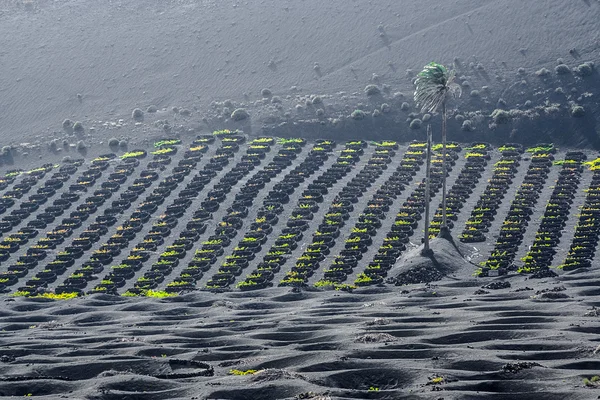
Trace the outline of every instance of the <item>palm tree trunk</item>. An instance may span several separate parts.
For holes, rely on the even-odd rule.
[[[446,200],[447,190],[446,186],[447,164],[447,149],[446,145],[447,129],[447,119],[446,104],[445,99],[442,104],[442,150],[443,154],[442,165],[442,172],[443,176],[442,187],[442,223],[440,228],[439,237],[442,237],[450,239],[450,235],[449,230],[447,224],[447,209]]]
[[[430,256],[431,252],[429,240],[429,233],[430,223],[429,219],[430,209],[430,176],[431,154],[431,141],[432,143],[431,134],[431,126],[428,124],[427,131],[426,170],[426,177],[425,200],[425,222],[424,237],[423,241],[424,243],[424,247],[421,253],[424,256]]]

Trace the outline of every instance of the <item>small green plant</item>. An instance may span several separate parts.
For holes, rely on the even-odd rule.
[[[161,140],[154,143],[154,147],[157,148],[159,148],[163,146],[168,146],[177,145],[181,144],[181,140],[177,139],[164,139],[166,140]]]
[[[219,130],[213,131],[213,135],[218,136],[227,136],[234,135],[239,133],[239,131],[235,130],[233,131],[226,129],[222,130]]]
[[[291,144],[301,144],[305,143],[305,139],[299,138],[287,138],[289,139],[283,138],[279,138],[278,141],[278,143],[282,145]]]
[[[438,376],[430,378],[429,383],[435,385],[440,384],[444,382],[444,377]]]
[[[138,294],[128,291],[127,291],[121,295],[124,297],[148,297],[159,298],[174,297],[178,295],[177,293],[170,293],[165,291],[161,291],[145,290],[147,291],[143,291]]]
[[[320,288],[334,288],[336,284],[337,283],[330,280],[318,280],[314,285],[315,287]]]
[[[366,283],[371,283],[373,280],[374,279],[364,273],[360,273],[357,277],[355,281],[355,284]],[[385,246],[381,246],[382,248]]]
[[[579,163],[578,161],[572,160],[558,160],[553,162],[554,165],[561,165],[559,166],[572,164],[574,165],[578,165]]]
[[[253,287],[258,285],[259,284],[255,281],[251,280],[253,276],[249,276],[245,281],[242,281],[237,284],[236,287],[240,288],[245,287]],[[256,276],[253,277],[256,278]]]
[[[588,387],[596,387],[600,386],[600,376],[597,376],[597,375],[587,379],[589,378],[584,378],[583,380],[583,384]]]
[[[175,148],[171,147],[164,147],[166,148],[161,148],[152,152],[151,153],[151,154],[156,155],[170,155],[176,152]]]
[[[193,146],[188,149],[192,152],[199,152],[204,150],[208,147],[204,145],[195,145],[197,146]]]
[[[40,167],[41,168],[36,168],[28,171],[25,173],[29,174],[33,174],[46,171],[46,168]]]
[[[243,370],[231,369],[229,372],[230,375],[243,376],[248,375],[252,375],[260,371],[251,369],[247,370]]]
[[[17,291],[12,294],[12,296],[17,297],[44,298],[54,300],[69,300],[78,297],[78,293],[63,293],[59,294],[51,293],[44,293],[35,295],[31,295],[31,293],[26,291]]]
[[[189,282],[185,281],[173,281],[166,286],[169,287],[176,287],[185,286],[189,284]]]
[[[349,284],[342,284],[329,280],[323,279],[318,281],[313,285],[317,288],[329,289],[333,289],[337,291],[344,291],[351,292],[352,290],[357,288],[357,286]]]
[[[536,146],[528,148],[527,148],[526,152],[534,154],[546,153],[550,153],[556,150],[554,144],[549,144],[551,145],[543,146]]]
[[[142,157],[146,154],[145,153],[144,151],[129,151],[131,152],[127,152],[120,156],[121,159],[136,158]]]
[[[178,295],[177,293],[171,293],[164,291],[158,291],[148,290],[145,294],[146,297],[162,298],[169,297],[174,297]]]

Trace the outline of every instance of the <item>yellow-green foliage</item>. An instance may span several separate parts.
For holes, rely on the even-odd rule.
[[[596,158],[596,159],[584,163],[584,165],[589,166],[591,171],[600,170],[600,158]]]
[[[282,145],[289,144],[300,144],[304,142],[304,139],[298,138],[279,138],[278,141],[278,143]],[[256,142],[258,139],[255,140],[255,141]]]
[[[432,150],[434,151],[438,151],[443,149],[443,144],[436,144],[432,146]],[[455,143],[447,143],[446,146],[447,149],[454,149],[458,148],[458,145]],[[485,149],[485,148],[484,144],[483,147],[477,147],[483,145],[477,145],[468,149],[481,149],[479,148]]]
[[[45,293],[33,295],[29,292],[25,291],[18,291],[14,293],[13,292],[13,296],[18,297],[42,298],[56,300],[69,300],[78,297],[78,293],[64,293],[60,294],[50,293]]]
[[[237,134],[238,132],[237,130],[233,131],[226,129],[222,130],[217,130],[213,132],[213,135],[220,136],[224,136]]]
[[[568,165],[570,164],[577,165],[579,162],[575,160],[559,160],[552,163],[555,165]]]
[[[128,291],[122,294],[122,296],[127,297],[148,297],[159,298],[174,297],[178,295],[177,293],[171,293],[164,291],[145,290],[147,291],[143,291],[139,293],[141,294],[136,294]]]
[[[231,369],[229,372],[230,375],[242,376],[246,375],[250,375],[254,374],[258,372],[258,370],[248,369],[250,370],[243,370]]]
[[[466,152],[465,158],[471,158],[484,157],[484,154],[476,152],[468,152],[467,154]]]
[[[164,145],[176,145],[181,144],[181,140],[177,139],[169,139],[165,140],[162,140],[154,143],[154,147],[158,148]]]
[[[329,280],[318,280],[314,285],[315,287],[320,288],[329,288],[334,289],[338,291],[352,291],[353,289],[357,289],[357,286],[349,284],[342,284]]]
[[[526,152],[535,154],[536,153],[547,153],[552,152],[555,148],[553,144],[551,144],[547,146],[543,146],[531,147],[526,150]]]
[[[32,293],[25,291],[17,291],[13,293],[12,296],[17,297],[25,297],[30,295]]]
[[[444,377],[437,376],[435,377],[430,378],[428,384],[434,385],[438,385],[444,382]]]
[[[585,378],[583,379],[583,383],[585,386],[592,387],[598,387],[600,384],[600,376],[593,376],[592,378],[588,379],[589,378]]]
[[[177,293],[171,293],[164,291],[158,291],[148,290],[145,294],[146,297],[162,298],[169,297],[174,297],[178,295]]]
[[[364,273],[360,273],[357,277],[355,281],[355,283],[363,283],[372,282],[373,280],[372,278]]]
[[[56,300],[69,300],[78,297],[78,293],[63,293],[59,294],[49,293],[43,293],[45,294],[40,294],[33,297],[40,298],[46,298]]]
[[[172,153],[176,150],[174,148],[170,147],[166,147],[154,151],[150,154],[157,155],[167,155]]]
[[[140,157],[144,155],[144,152],[142,151],[133,151],[125,153],[119,157],[122,159],[133,158],[135,158]]]

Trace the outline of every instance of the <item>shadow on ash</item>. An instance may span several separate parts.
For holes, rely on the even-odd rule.
[[[423,247],[422,245],[409,251],[395,263],[389,274],[392,277],[387,281],[398,286],[412,284],[427,283],[440,280],[449,274],[455,273],[461,270],[472,271],[474,264],[466,259],[464,255],[468,253],[468,248],[461,244],[445,238],[438,237],[430,241],[430,253],[426,255],[423,254]]]

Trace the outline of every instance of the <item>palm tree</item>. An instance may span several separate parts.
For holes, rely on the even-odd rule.
[[[450,94],[454,97],[459,97],[461,94],[461,89],[459,85],[454,82],[455,76],[455,70],[450,70],[438,63],[432,62],[424,67],[423,71],[418,74],[415,83],[414,99],[418,107],[421,107],[421,112],[435,113],[441,106],[442,112],[442,148],[443,156],[442,171],[443,177],[442,200],[442,224],[440,228],[439,236],[443,237],[450,238],[449,231],[447,225],[446,198],[446,176],[447,172],[446,157],[446,123],[447,119],[446,104],[447,95]]]
[[[421,252],[421,256],[431,256],[430,241],[429,237],[430,225],[429,217],[430,213],[430,177],[431,155],[431,143],[432,145],[431,125],[427,125],[427,142],[426,165],[426,177],[425,200],[425,223],[424,236],[423,240],[424,246]]]

